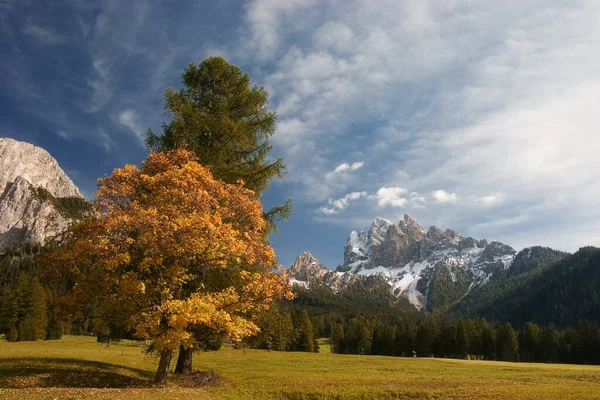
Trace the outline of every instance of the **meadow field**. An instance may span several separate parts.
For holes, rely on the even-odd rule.
[[[214,370],[220,377],[219,385],[212,387],[185,387],[194,382],[169,380],[169,384],[162,388],[156,386],[151,382],[158,361],[154,357],[144,354],[139,346],[129,341],[109,347],[96,343],[95,338],[66,336],[61,341],[9,343],[0,340],[0,399],[117,399],[402,399],[600,399],[600,366],[592,366],[533,364],[439,359],[341,355],[330,354],[326,345],[321,347],[321,353],[287,353],[225,348],[220,351],[196,354],[193,367],[200,371]]]

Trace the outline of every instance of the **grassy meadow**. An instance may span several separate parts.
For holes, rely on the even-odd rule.
[[[436,359],[402,358],[329,354],[326,343],[319,354],[270,352],[258,350],[241,350],[225,348],[217,352],[195,354],[194,368],[199,371],[213,369],[221,378],[221,383],[214,387],[185,387],[189,382],[170,382],[165,388],[154,387],[152,380],[158,360],[143,353],[140,347],[129,341],[108,347],[96,343],[93,337],[66,337],[59,341],[9,343],[0,339],[0,398],[29,399],[68,399],[79,398],[102,399],[306,399],[536,399],[600,399],[600,366],[555,365]]]

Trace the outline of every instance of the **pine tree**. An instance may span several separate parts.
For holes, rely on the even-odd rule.
[[[276,131],[276,112],[267,110],[268,93],[262,86],[252,85],[250,76],[237,66],[229,63],[221,57],[210,57],[197,65],[190,63],[182,75],[184,89],[177,91],[169,87],[165,94],[165,110],[171,117],[170,121],[163,125],[163,135],[157,135],[149,130],[146,142],[151,151],[164,151],[185,147],[194,152],[198,158],[200,164],[209,168],[214,178],[234,185],[240,180],[259,198],[275,177],[282,179],[286,171],[282,157],[272,161],[267,157],[272,147],[268,140]],[[292,204],[289,198],[284,205],[274,207],[264,215],[269,227],[266,232],[277,231],[276,222],[290,216]],[[182,346],[180,350],[180,357],[192,358],[192,349],[187,349]],[[192,371],[176,369],[176,373],[187,373]]]
[[[345,352],[344,341],[345,336],[344,335],[344,328],[342,324],[334,323],[330,340],[330,348],[332,353],[342,354]]]
[[[467,326],[464,320],[460,319],[457,323],[456,332],[456,345],[455,356],[462,359],[466,358],[468,353],[469,345],[469,336],[467,330]]]
[[[518,336],[519,342],[519,346],[520,360],[526,362],[533,362],[538,360],[539,354],[539,345],[540,327],[536,324],[530,323],[526,323],[521,329]]]
[[[496,356],[496,339],[494,331],[485,319],[486,318],[482,318],[479,323],[480,324],[481,340],[481,355],[487,360],[494,360]]]
[[[499,325],[496,330],[496,355],[498,360],[503,361],[518,361],[519,352],[517,335],[509,322],[504,324]]]

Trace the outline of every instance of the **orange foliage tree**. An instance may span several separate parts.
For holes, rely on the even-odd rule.
[[[275,254],[266,239],[267,225],[263,216],[261,205],[252,191],[245,188],[242,183],[231,185],[214,179],[208,169],[198,164],[195,154],[185,150],[151,154],[140,168],[129,165],[100,180],[93,204],[95,211],[92,216],[73,226],[66,233],[63,246],[43,256],[40,263],[47,277],[71,282],[68,300],[74,313],[78,306],[94,299],[98,305],[95,333],[108,335],[113,328],[135,332],[136,337],[146,340],[152,349],[161,354],[155,380],[162,384],[166,380],[173,351],[181,345],[185,348],[193,347],[198,330],[204,329],[235,340],[257,333],[259,329],[253,321],[258,312],[269,308],[273,301],[292,295],[285,272],[275,273]]]

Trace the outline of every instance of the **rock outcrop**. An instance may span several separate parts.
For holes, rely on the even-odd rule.
[[[87,207],[85,200],[79,190],[60,167],[55,159],[45,150],[37,146],[7,138],[0,138],[0,249],[28,241],[42,243],[62,232],[76,218],[80,217]]]

